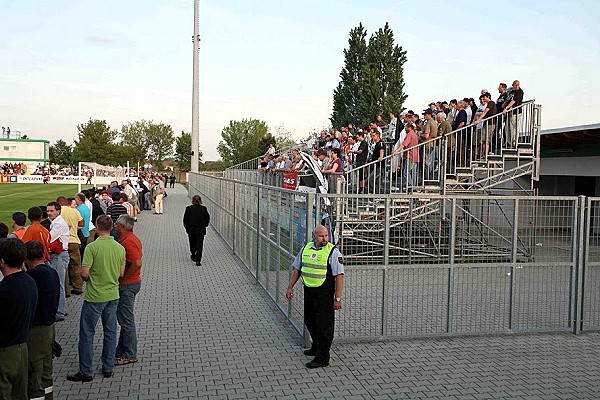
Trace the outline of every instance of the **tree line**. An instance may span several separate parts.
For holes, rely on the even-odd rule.
[[[172,160],[176,162],[180,170],[189,171],[191,164],[191,134],[183,131],[176,138],[171,125],[143,120],[137,121],[123,125],[120,131],[111,128],[105,120],[91,119],[85,123],[77,125],[78,136],[74,141],[73,145],[68,145],[62,138],[49,147],[49,161],[60,165],[73,164],[80,162],[94,162],[106,165],[126,165],[128,161],[131,166],[148,161],[155,165],[160,165],[163,161]]]

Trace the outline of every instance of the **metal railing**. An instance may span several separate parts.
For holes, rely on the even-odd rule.
[[[211,223],[298,332],[303,333],[303,297],[300,293],[289,303],[285,297],[291,262],[324,214],[330,216],[345,262],[344,308],[336,315],[336,338],[346,340],[380,339],[414,336],[457,335],[517,332],[580,332],[600,329],[600,199],[580,197],[503,197],[420,195],[330,195],[301,193],[265,185],[198,174],[190,174],[190,195],[201,194],[211,214]],[[339,221],[336,216],[352,216]]]
[[[386,143],[386,157],[381,161],[374,161],[352,169],[344,173],[344,185],[338,186],[342,193],[369,193],[374,194],[428,192],[446,194],[448,188],[459,190],[487,189],[512,180],[519,176],[532,174],[537,180],[539,156],[539,133],[541,113],[541,106],[537,105],[531,100],[511,110],[506,114],[501,113],[484,119],[476,125],[469,125],[441,136],[421,142],[415,146],[392,154],[394,143]],[[407,159],[409,153],[418,154],[418,161],[412,162]]]

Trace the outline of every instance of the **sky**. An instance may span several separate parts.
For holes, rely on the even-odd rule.
[[[221,131],[232,120],[251,118],[265,120],[271,129],[282,126],[297,140],[329,125],[334,87],[338,84],[350,30],[362,23],[370,35],[388,22],[394,33],[396,43],[408,52],[404,72],[407,109],[422,110],[431,101],[477,96],[484,87],[496,97],[498,83],[519,80],[527,98],[542,104],[542,129],[600,122],[595,100],[600,93],[600,1],[515,1],[467,3],[441,1],[347,0],[262,1],[200,0],[199,105],[200,147],[204,160],[216,160]],[[105,119],[111,128],[119,130],[124,124],[143,119],[170,124],[176,133],[191,132],[193,0],[0,0],[0,124],[35,139],[64,140],[70,145],[77,136],[77,125],[92,119]]]

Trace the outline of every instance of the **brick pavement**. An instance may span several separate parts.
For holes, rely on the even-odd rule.
[[[600,399],[600,334],[543,334],[420,339],[362,343],[334,343],[331,366],[323,370],[305,370],[304,365],[309,359],[301,353],[302,341],[240,262],[210,228],[205,243],[205,254],[202,267],[196,267],[189,258],[186,235],[181,225],[183,210],[189,202],[185,189],[178,184],[165,200],[165,214],[161,216],[143,212],[135,229],[144,244],[143,285],[136,304],[139,341],[139,363],[116,368],[114,378],[102,379],[100,361],[102,332],[99,326],[95,342],[95,377],[92,383],[74,383],[66,381],[66,374],[77,370],[77,343],[78,321],[82,298],[73,295],[68,301],[70,315],[57,328],[58,341],[63,345],[63,356],[55,360],[55,399],[240,399],[263,398],[292,399],[517,399]]]

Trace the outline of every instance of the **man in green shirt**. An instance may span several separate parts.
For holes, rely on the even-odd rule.
[[[79,370],[76,374],[68,375],[67,379],[71,381],[90,382],[93,378],[93,344],[95,329],[99,319],[102,318],[102,322],[104,335],[102,357],[102,371],[105,378],[112,377],[117,343],[117,321],[116,314],[119,297],[119,278],[123,276],[125,267],[125,249],[109,235],[113,225],[111,217],[104,215],[97,218],[96,225],[98,238],[87,246],[82,264],[82,279],[87,282],[84,302],[81,313],[78,352],[79,350]]]

